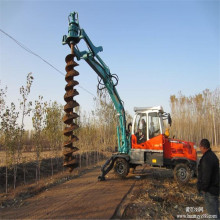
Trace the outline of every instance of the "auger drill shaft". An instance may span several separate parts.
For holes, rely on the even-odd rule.
[[[70,172],[75,168],[78,166],[78,161],[74,155],[73,153],[79,150],[78,149],[78,148],[74,146],[73,145],[74,142],[78,141],[78,139],[73,133],[74,130],[78,128],[78,126],[75,122],[78,117],[79,117],[77,113],[75,113],[73,109],[79,105],[74,99],[75,96],[79,94],[77,90],[73,88],[75,87],[74,86],[78,85],[78,82],[74,80],[74,77],[79,75],[79,73],[73,68],[79,65],[74,61],[74,46],[75,45],[71,44],[71,54],[67,55],[65,59],[66,63],[65,71],[67,72],[65,78],[67,84],[65,87],[66,92],[64,96],[64,100],[68,103],[64,106],[65,115],[63,119],[64,123],[67,125],[64,129],[64,135],[70,140],[65,141],[63,146],[64,148],[63,152],[64,156],[64,166],[68,167]]]
[[[78,160],[74,154],[74,152],[78,151],[77,147],[72,144],[79,140],[74,134],[74,131],[79,127],[76,123],[77,119],[79,116],[75,111],[74,113],[74,108],[78,107],[79,105],[74,99],[75,96],[79,94],[77,90],[73,88],[80,83],[74,80],[74,77],[78,76],[79,74],[74,68],[79,65],[74,61],[75,54],[74,53],[74,46],[80,41],[79,34],[79,29],[78,14],[75,12],[70,14],[68,17],[69,23],[68,32],[68,36],[64,35],[62,44],[68,44],[71,50],[71,54],[67,55],[65,59],[66,63],[66,67],[65,68],[66,72],[65,79],[67,83],[65,87],[66,92],[64,96],[64,100],[66,101],[66,105],[64,107],[65,115],[63,118],[63,120],[66,125],[64,129],[64,134],[68,140],[64,142],[64,148],[63,152],[64,156],[64,161],[63,166],[68,167],[70,172],[78,166]]]

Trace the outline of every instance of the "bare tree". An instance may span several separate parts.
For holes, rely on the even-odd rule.
[[[6,106],[4,113],[2,114],[1,123],[1,129],[3,133],[4,137],[4,139],[3,144],[6,155],[6,183],[5,181],[6,187],[6,194],[8,191],[8,168],[13,167],[14,173],[14,187],[15,189],[16,171],[17,167],[15,166],[17,165],[16,160],[16,148],[19,136],[20,129],[17,123],[19,114],[16,110],[14,103],[11,103],[10,107]]]
[[[30,100],[28,103],[28,96],[30,92],[30,91],[33,81],[34,77],[33,79],[32,73],[28,73],[26,81],[26,86],[24,87],[23,85],[20,89],[20,93],[22,97],[22,100],[20,100],[21,118],[20,133],[19,137],[19,141],[17,145],[17,163],[20,161],[21,153],[23,146],[23,139],[25,130],[24,129],[24,122],[25,116],[29,116],[31,111],[32,102]],[[24,182],[25,184],[25,163],[23,163]],[[15,177],[16,179],[16,176]]]
[[[175,134],[177,138],[183,139],[187,139],[195,142],[198,144],[202,138],[208,138],[214,146],[220,145],[220,88],[218,88],[213,91],[207,89],[200,93],[193,96],[185,97],[181,92],[177,95],[170,95],[170,102],[173,120],[172,134]]]
[[[63,141],[63,136],[62,132],[63,128],[62,118],[63,114],[63,109],[62,105],[60,105],[55,101],[56,102],[49,103],[47,107],[46,106],[46,110],[45,129],[44,129],[47,139],[49,140],[50,150],[52,150],[53,154],[57,160],[58,154],[58,152],[61,148],[61,144]],[[53,159],[51,156],[51,175],[53,175]]]
[[[33,125],[35,131],[34,136],[34,140],[36,155],[37,160],[36,169],[36,181],[40,180],[40,164],[41,160],[40,156],[42,149],[43,145],[42,147],[43,139],[42,141],[43,135],[42,133],[45,126],[45,116],[47,103],[45,102],[43,102],[43,96],[39,96],[38,98],[39,99],[35,101],[35,105],[33,111],[33,115],[32,119]]]
[[[2,122],[3,115],[5,111],[6,105],[6,103],[5,98],[6,100],[7,87],[6,87],[2,89],[1,87],[0,92],[0,122]],[[1,146],[2,145],[3,145],[4,138],[4,134],[2,128],[0,130],[0,148]],[[1,86],[1,82],[0,80],[0,84]]]

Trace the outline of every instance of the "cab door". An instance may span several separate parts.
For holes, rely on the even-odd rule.
[[[147,148],[151,149],[155,146],[162,146],[162,130],[161,119],[159,116],[158,112],[146,112],[144,113],[137,113],[134,119],[133,125],[132,128],[132,148],[138,148],[142,149],[143,148]],[[156,142],[155,143],[155,144],[152,143]]]
[[[134,119],[132,131],[132,139],[131,144],[132,142],[131,157],[131,162],[141,164],[146,163],[152,165],[159,166],[163,166],[163,137],[162,133],[161,122],[158,112],[148,112],[144,113],[138,113]]]
[[[135,145],[139,145],[139,147],[143,146],[144,144],[147,140],[147,114],[145,113],[138,113],[135,118],[135,120],[133,124],[132,131],[132,143]]]
[[[149,112],[148,115],[148,129],[147,136],[148,136],[147,140],[151,139],[160,135],[161,134],[162,134],[161,122],[160,117],[159,118],[158,112]]]

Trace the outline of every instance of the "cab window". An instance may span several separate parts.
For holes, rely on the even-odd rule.
[[[160,119],[157,112],[152,112],[148,114],[148,129],[149,127],[148,131],[149,139],[150,139],[161,134],[160,125]]]
[[[134,133],[137,138],[137,143],[139,144],[145,142],[147,137],[147,129],[146,124],[147,126],[146,122],[147,124],[147,118],[146,114],[140,113],[142,114],[138,114],[136,117],[134,128]]]

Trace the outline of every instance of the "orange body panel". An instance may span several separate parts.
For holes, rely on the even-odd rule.
[[[162,134],[160,135],[159,135],[143,143],[139,144],[137,143],[137,139],[135,135],[132,135],[132,149],[144,149],[159,150],[163,150],[163,140],[164,138]]]
[[[165,135],[161,134],[161,135],[156,136],[145,142],[140,144],[137,143],[137,137],[134,135],[132,135],[131,143],[132,145],[132,149],[139,149],[154,150],[152,151],[159,150],[163,150],[163,154],[164,158],[168,159],[177,158],[182,158],[191,160],[196,161],[197,159],[196,151],[193,146],[194,145],[192,142],[188,142],[174,139],[166,138]]]
[[[193,146],[194,144],[195,143],[180,140],[172,139],[167,139],[165,140],[165,144],[164,157],[169,159],[176,158],[186,158],[190,160],[197,161],[197,155],[196,151]]]

